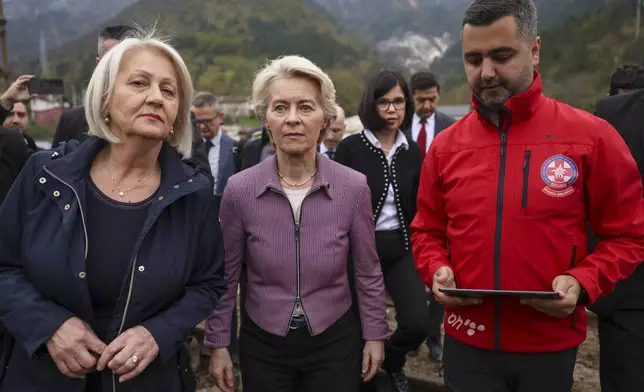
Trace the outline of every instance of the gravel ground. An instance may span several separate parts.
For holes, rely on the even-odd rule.
[[[573,392],[599,392],[600,390],[598,366],[599,368],[599,346],[598,342],[596,318],[589,312],[588,323],[588,332],[587,339],[581,346],[579,351],[574,375],[575,381]],[[406,371],[408,375],[417,375],[432,379],[439,380],[439,373],[440,365],[429,361],[427,348],[423,345],[420,350],[418,356],[414,358],[409,358],[406,367]],[[204,357],[197,373],[198,383],[198,387],[197,392],[215,392],[219,391],[215,386],[213,378],[208,374],[207,363],[208,359]],[[395,313],[392,308],[388,313],[390,328],[395,329],[395,323],[394,319]],[[236,385],[241,385],[240,380],[238,379]]]

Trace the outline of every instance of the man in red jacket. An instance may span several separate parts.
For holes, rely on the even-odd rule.
[[[605,121],[544,96],[540,75],[534,69],[539,63],[540,39],[537,35],[537,14],[532,0],[475,0],[463,18],[463,58],[469,85],[472,89],[474,111],[436,137],[424,161],[418,196],[418,211],[412,226],[412,244],[418,271],[445,309],[444,375],[446,384],[458,392],[559,392],[570,391],[577,348],[586,338],[586,314],[584,306],[611,292],[616,282],[629,276],[644,257],[644,203],[640,173],[626,145],[616,131]],[[521,299],[511,296],[487,296],[481,299],[466,299],[443,294],[439,288],[458,288],[470,289],[556,291],[560,298],[552,300]],[[601,239],[593,253],[588,255],[586,221]]]

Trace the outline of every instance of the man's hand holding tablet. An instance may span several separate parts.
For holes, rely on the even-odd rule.
[[[475,305],[482,303],[483,299],[481,298],[474,298],[460,297],[448,295],[439,291],[440,288],[456,288],[456,284],[454,274],[451,268],[444,266],[437,270],[433,277],[433,282],[432,291],[437,301],[441,304],[448,307]]]
[[[578,305],[580,296],[582,291],[579,282],[573,276],[567,275],[559,275],[553,281],[553,291],[559,293],[560,298],[551,300],[545,299],[522,299],[521,303],[531,306],[535,309],[554,317],[565,318],[572,314]]]

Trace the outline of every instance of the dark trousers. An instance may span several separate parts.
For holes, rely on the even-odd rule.
[[[443,360],[445,385],[454,392],[570,392],[573,385],[573,374],[577,352],[577,347],[562,351],[547,353],[531,353],[527,354],[489,351],[470,346],[446,335],[444,341],[444,351]]]
[[[619,310],[607,317],[598,317],[600,348],[600,376],[602,392],[627,392],[644,390],[644,310]]]
[[[429,320],[427,312],[425,285],[415,267],[411,251],[404,251],[404,242],[401,231],[384,232],[378,231],[376,235],[376,243],[381,265],[386,289],[394,304],[397,316],[397,329],[385,343],[385,361],[382,367],[389,371],[399,371],[404,367],[406,360],[406,355],[420,346],[426,337]]]
[[[244,392],[358,392],[361,384],[361,366],[363,342],[360,335],[360,326],[354,311],[350,311],[320,335],[311,336],[307,327],[289,331],[286,337],[277,336],[264,331],[246,316],[242,324],[239,345],[241,374]]]
[[[440,345],[441,333],[441,326],[443,322],[444,314],[445,313],[444,308],[441,304],[437,302],[432,292],[431,291],[427,293],[427,297],[429,316],[429,321],[428,325],[427,334],[426,345],[429,347],[436,344]]]

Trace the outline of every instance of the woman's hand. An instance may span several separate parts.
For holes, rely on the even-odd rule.
[[[362,377],[365,383],[366,382],[372,379],[376,374],[384,360],[384,341],[366,341],[364,346],[362,368]]]
[[[217,388],[224,392],[234,392],[234,383],[233,364],[229,352],[227,348],[220,348],[216,349],[212,349],[210,365],[212,375],[215,377]]]
[[[159,349],[157,342],[151,334],[145,327],[137,326],[124,332],[115,339],[103,352],[98,362],[97,370],[102,371],[107,367],[120,376],[119,382],[123,383],[136,377],[143,372],[158,355]]]
[[[94,333],[88,325],[77,317],[72,317],[62,324],[52,337],[46,344],[47,350],[61,372],[65,375],[72,378],[84,378],[86,374],[94,371],[97,363],[97,356],[102,354],[107,346]],[[97,354],[96,358],[92,353]]]

